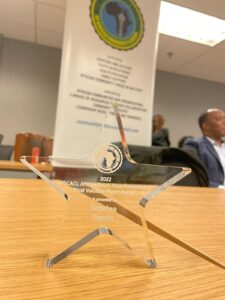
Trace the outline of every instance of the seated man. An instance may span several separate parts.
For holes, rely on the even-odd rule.
[[[189,139],[185,141],[184,146],[187,147],[194,148],[197,152],[200,159],[204,165],[207,171],[209,179],[209,185],[212,187],[221,187],[225,188],[225,144],[221,139],[225,134],[225,116],[224,112],[218,109],[209,109],[199,117],[199,125],[201,130],[203,134],[203,137],[198,139]]]

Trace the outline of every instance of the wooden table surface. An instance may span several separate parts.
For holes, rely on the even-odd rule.
[[[45,269],[44,264],[55,236],[55,232],[66,209],[67,204],[54,190],[41,180],[23,179],[0,179],[0,299],[30,299],[115,299],[119,297],[125,299],[225,299],[225,271],[218,267],[170,242],[156,234],[152,234],[152,244],[158,265],[156,269],[149,269],[144,266],[119,243],[110,236],[106,236],[103,243],[96,239],[52,268],[53,269]],[[183,187],[172,187],[151,201],[148,207],[147,214],[149,220],[203,251],[225,263],[225,217],[225,191],[216,189]],[[84,228],[86,222],[82,222],[79,228]],[[61,235],[62,241],[67,237]],[[132,237],[132,232],[126,233]]]
[[[22,171],[30,171],[24,164],[18,161],[2,160],[0,160],[0,170],[5,170]],[[51,166],[47,164],[34,164],[34,165],[39,171],[44,172],[48,172],[52,171],[52,166]]]

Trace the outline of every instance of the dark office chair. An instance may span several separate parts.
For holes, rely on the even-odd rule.
[[[2,141],[4,137],[4,135],[2,134],[0,134],[0,146],[2,142]]]
[[[0,160],[10,160],[12,156],[14,148],[14,146],[10,145],[0,145]]]
[[[26,156],[24,155],[31,156],[32,154],[32,149],[35,147],[39,148],[39,156],[41,156],[46,157],[51,155],[52,154],[53,142],[53,138],[44,136],[42,135],[30,133],[20,133],[16,135],[14,158],[15,161],[19,161],[21,156]]]
[[[184,186],[195,186],[208,187],[209,185],[209,181],[206,169],[205,168],[199,159],[196,152],[190,149],[166,148],[168,149],[163,149],[159,155],[159,156],[161,160],[160,164],[163,165],[174,166],[187,167],[192,169],[192,172],[188,175],[176,183],[175,185]]]
[[[151,146],[133,145],[128,145],[129,151],[132,158],[135,162],[149,164],[147,163],[154,164],[160,164],[162,158],[158,157],[158,153],[162,151],[163,149],[167,149],[168,147],[155,146]],[[116,142],[112,144],[114,144],[117,145],[122,151],[122,143],[120,142]]]
[[[131,157],[137,162],[158,165],[186,167],[191,168],[192,172],[174,185],[193,186],[198,186],[207,187],[209,186],[209,182],[208,178],[207,173],[204,166],[203,166],[196,153],[190,149],[183,149],[175,148],[161,147],[151,146],[153,147],[131,145],[129,148]],[[121,143],[116,144],[121,148],[122,147]]]

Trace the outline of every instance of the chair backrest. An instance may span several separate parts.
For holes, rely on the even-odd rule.
[[[32,155],[32,150],[35,146],[39,148],[39,156],[47,157],[48,156],[52,154],[53,142],[53,138],[44,136],[38,134],[26,133],[20,133],[16,135],[14,158],[15,161],[19,161],[20,157],[25,155],[30,156]]]
[[[0,160],[9,160],[11,159],[14,148],[14,146],[12,145],[0,145]]]
[[[2,141],[4,137],[4,135],[2,134],[0,134],[0,146],[2,142]]]
[[[163,149],[159,154],[161,161],[161,165],[175,166],[188,167],[192,169],[192,172],[181,180],[174,185],[193,186],[197,186],[208,187],[209,185],[209,181],[206,169],[205,168],[199,159],[196,152],[189,149],[167,148],[168,149]]]
[[[151,146],[133,145],[128,145],[129,151],[131,156],[134,161],[140,163],[144,163],[148,164],[149,163],[160,164],[162,158],[158,157],[158,153],[162,151],[163,149],[167,149],[169,147],[157,146]],[[121,149],[122,151],[122,143],[120,142],[112,143],[116,145]]]
[[[193,186],[200,186],[209,187],[209,182],[208,177],[205,168],[199,159],[196,152],[189,149],[184,149],[163,147],[159,147],[151,146],[153,147],[131,145],[129,148],[131,157],[137,162],[150,164],[161,165],[188,167],[192,169],[191,173],[178,182],[174,185]]]

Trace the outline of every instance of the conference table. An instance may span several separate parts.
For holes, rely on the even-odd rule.
[[[60,194],[42,180],[32,179],[0,179],[0,299],[30,299],[115,299],[119,297],[125,299],[225,299],[225,270],[185,249],[154,232],[150,232],[152,246],[157,263],[157,267],[153,269],[148,268],[143,264],[116,240],[109,236],[104,236],[104,242],[99,242],[98,238],[93,240],[79,250],[49,269],[45,267],[45,263],[67,206]],[[225,191],[211,188],[183,187],[171,187],[154,198],[146,211],[147,219],[172,235],[202,252],[225,264]],[[80,224],[76,224],[78,230],[87,226],[85,220],[81,216]],[[136,212],[131,200],[127,199],[124,205]],[[74,191],[76,199],[85,196]],[[136,237],[132,232],[126,232],[131,239]],[[64,240],[67,236],[61,235],[59,239]]]
[[[5,177],[12,178],[36,178],[36,175],[27,168],[24,164],[19,161],[7,160],[0,160],[0,178],[7,178]],[[52,171],[52,166],[48,164],[40,163],[34,164],[34,166],[40,171],[46,173],[48,173]]]

